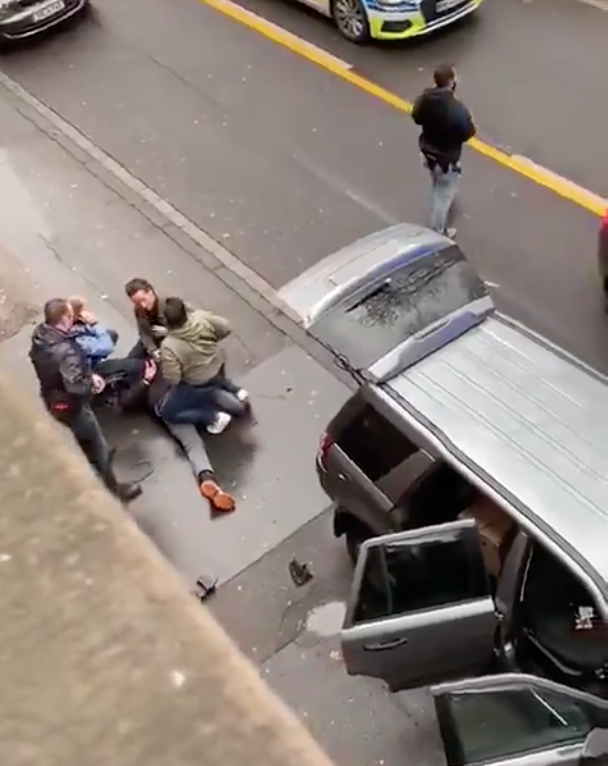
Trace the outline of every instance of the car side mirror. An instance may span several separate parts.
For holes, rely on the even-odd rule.
[[[583,749],[580,762],[581,766],[588,764],[591,766],[598,766],[605,764],[608,766],[608,729],[596,728],[589,733],[584,743]]]

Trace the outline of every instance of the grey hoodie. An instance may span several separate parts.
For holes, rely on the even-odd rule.
[[[176,384],[181,381],[193,385],[202,385],[218,374],[225,361],[225,354],[220,342],[231,333],[231,328],[227,320],[204,310],[193,310],[188,313],[187,321],[181,328],[170,330],[161,344],[160,351],[162,374],[169,383]]]

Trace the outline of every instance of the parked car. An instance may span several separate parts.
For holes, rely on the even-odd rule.
[[[598,261],[606,310],[608,313],[608,209],[600,221],[598,237]]]
[[[325,259],[281,290],[281,298],[298,313],[306,329],[333,353],[339,365],[351,373],[357,390],[327,427],[316,460],[321,485],[336,504],[333,530],[344,538],[357,567],[341,637],[344,662],[349,673],[383,679],[393,691],[486,675],[488,688],[494,688],[491,673],[509,671],[549,679],[565,687],[560,693],[571,699],[567,686],[603,698],[608,689],[608,379],[524,326],[498,313],[483,283],[454,242],[420,227],[400,225],[370,236]]]
[[[483,0],[299,0],[304,4],[332,19],[343,36],[352,42],[362,44],[372,39],[385,40],[402,40],[426,35],[452,24],[477,10]]]
[[[82,12],[89,6],[89,0],[0,0],[0,43],[10,43],[30,38],[64,22]]]

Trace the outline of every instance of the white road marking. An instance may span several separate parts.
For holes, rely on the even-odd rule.
[[[579,2],[586,4],[600,10],[604,11],[608,11],[608,0],[579,0]]]

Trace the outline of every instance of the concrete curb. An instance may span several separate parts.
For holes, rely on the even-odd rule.
[[[141,213],[151,223],[218,278],[231,290],[263,316],[277,329],[306,351],[344,383],[352,386],[352,380],[334,365],[331,355],[302,328],[299,318],[278,296],[274,288],[221,243],[212,237],[101,149],[71,124],[4,73],[0,71],[0,97],[5,98],[23,117],[37,126],[43,133],[60,146],[106,186]]]

